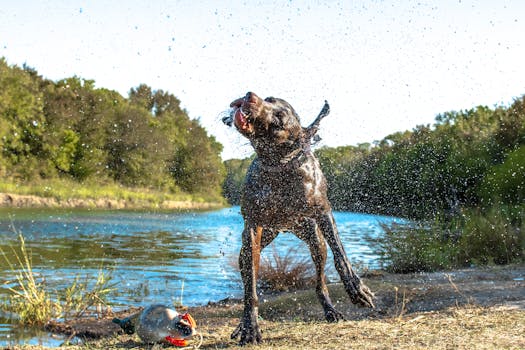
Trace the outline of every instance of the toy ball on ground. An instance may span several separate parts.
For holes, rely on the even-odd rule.
[[[131,334],[136,333],[144,343],[159,343],[170,344],[176,346],[187,346],[189,341],[196,333],[196,323],[192,316],[188,313],[181,314],[176,311],[163,305],[158,304],[149,306],[139,313],[123,319],[113,319],[113,322],[119,324],[126,334]]]

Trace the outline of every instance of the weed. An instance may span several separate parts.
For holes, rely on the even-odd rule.
[[[407,290],[403,289],[401,300],[399,294],[399,289],[398,287],[394,287],[395,293],[395,299],[393,309],[393,317],[398,319],[402,319],[403,315],[407,312],[406,306],[409,301],[409,300],[406,296],[406,291]]]
[[[272,244],[272,251],[271,258],[266,257],[262,260],[259,272],[259,283],[262,290],[269,291],[288,291],[306,288],[314,284],[315,280],[313,272],[314,270],[311,262],[306,258],[298,258],[295,249],[289,249],[283,257],[279,254]]]
[[[37,276],[33,270],[30,255],[26,247],[24,237],[18,232],[20,242],[19,251],[12,247],[11,248],[17,264],[19,266],[18,270],[13,263],[9,260],[5,252],[0,249],[0,252],[4,258],[10,269],[14,272],[16,277],[15,286],[7,287],[11,294],[8,297],[2,308],[9,312],[17,314],[19,323],[29,325],[42,325],[50,319],[59,313],[61,308],[59,304],[53,301],[49,293],[43,288],[45,281]]]
[[[90,280],[86,277],[84,281],[81,282],[79,276],[77,276],[70,286],[60,293],[63,300],[63,312],[62,314],[65,320],[70,317],[77,318],[85,315],[86,311],[94,307],[95,307],[98,314],[102,313],[103,309],[110,310],[106,298],[109,293],[115,290],[115,284],[110,284],[111,276],[100,268],[94,285],[90,288]]]
[[[11,258],[0,248],[0,252],[8,266],[15,276],[15,279],[7,289],[9,293],[2,302],[0,308],[9,313],[17,315],[17,322],[23,325],[41,326],[55,318],[81,317],[89,309],[95,308],[98,313],[102,313],[104,306],[108,311],[106,297],[113,289],[114,285],[110,285],[111,276],[100,269],[96,280],[93,284],[86,276],[86,281],[80,282],[78,277],[62,292],[48,290],[44,278],[39,276],[33,269],[31,254],[27,249],[23,235],[17,231],[19,242],[18,249],[11,246],[12,254]]]

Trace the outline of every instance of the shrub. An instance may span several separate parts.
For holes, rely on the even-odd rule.
[[[478,209],[467,209],[459,216],[447,221],[440,219],[430,223],[419,223],[382,225],[385,232],[383,236],[374,240],[382,261],[388,271],[399,273],[442,270],[477,265],[519,263],[525,259],[525,222],[524,218],[525,206],[521,205],[514,206],[495,206],[486,211]]]
[[[485,212],[475,209],[471,209],[466,212],[463,230],[459,243],[460,243],[459,258],[464,264],[505,264],[522,261],[525,257],[524,251],[525,247],[525,225],[524,214],[525,206],[495,206]]]
[[[458,238],[458,233],[454,230],[449,228],[445,228],[437,221],[429,224],[423,223],[397,224],[381,224],[384,231],[384,235],[374,240],[382,262],[388,271],[396,273],[405,273],[449,269],[456,266],[458,248],[456,243]]]

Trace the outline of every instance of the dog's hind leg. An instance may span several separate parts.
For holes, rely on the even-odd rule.
[[[346,291],[354,304],[370,307],[374,307],[373,300],[374,296],[368,287],[364,284],[353,270],[346,254],[338,233],[333,216],[331,212],[320,214],[317,220],[319,227],[321,230],[333,253],[335,266],[340,276]]]
[[[336,322],[344,319],[343,315],[335,309],[331,301],[326,283],[325,273],[325,269],[327,254],[326,244],[321,232],[315,222],[315,220],[306,220],[298,230],[297,235],[308,245],[316,271],[316,292],[318,299],[322,306],[324,311],[325,317],[328,322]]]

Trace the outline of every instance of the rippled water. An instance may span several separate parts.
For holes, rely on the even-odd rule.
[[[0,209],[0,248],[10,255],[10,245],[18,245],[17,231],[23,234],[31,254],[34,271],[45,280],[50,289],[60,290],[69,285],[76,278],[97,276],[100,269],[111,273],[112,282],[118,282],[118,290],[110,295],[112,304],[121,306],[179,302],[181,298],[184,305],[196,305],[223,299],[230,296],[239,297],[241,293],[240,275],[234,266],[240,247],[240,238],[243,224],[238,206],[210,212],[154,213],[138,212],[31,210]],[[366,236],[376,236],[382,233],[379,223],[398,220],[390,217],[342,212],[334,213],[344,246],[352,262],[372,267],[378,267],[378,258],[369,245]],[[262,254],[268,256],[275,250],[284,254],[291,248],[297,248],[294,252],[299,258],[310,256],[306,245],[291,234],[282,234],[275,241],[273,248],[267,248]],[[27,339],[33,343],[38,342],[33,335],[29,336],[15,332],[9,324],[0,322],[0,345],[10,344],[14,338]],[[14,277],[4,260],[0,258],[0,265],[3,287],[0,286],[0,293],[6,293],[4,288]]]

